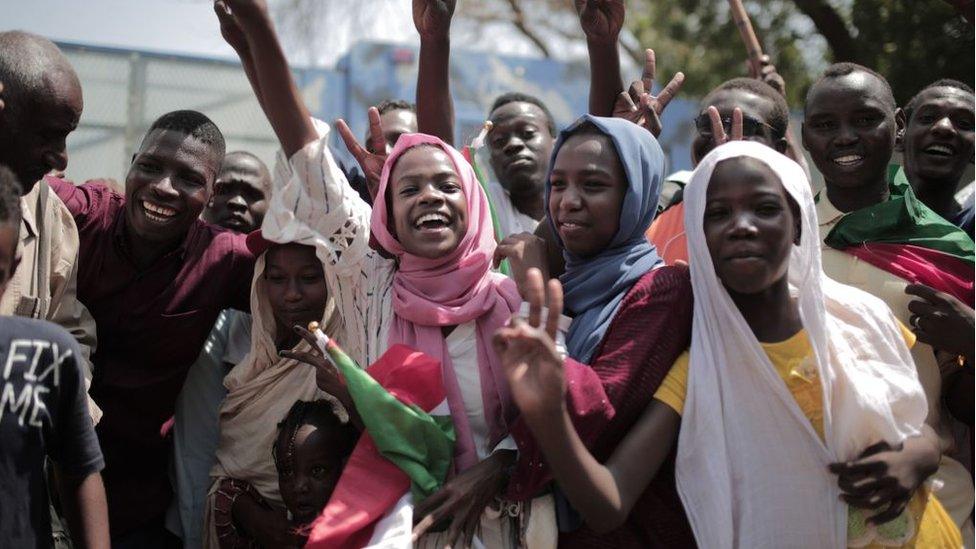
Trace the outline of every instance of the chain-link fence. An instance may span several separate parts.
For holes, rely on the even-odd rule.
[[[271,165],[278,143],[238,63],[225,61],[61,43],[61,47],[80,76],[86,103],[79,127],[68,139],[69,164],[66,176],[77,182],[104,177],[121,182],[146,130],[158,116],[176,109],[198,109],[215,121],[224,133],[228,151],[246,149]],[[518,91],[535,95],[547,104],[561,128],[587,110],[588,74],[586,64],[501,56],[460,50],[452,53],[451,78],[456,107],[458,143],[471,139],[479,130],[495,97],[503,92]],[[366,133],[366,109],[384,99],[414,99],[416,91],[417,53],[415,48],[376,43],[360,42],[349,51],[335,69],[293,69],[294,74],[312,114],[327,121],[344,116],[358,137]],[[671,169],[688,169],[696,101],[676,98],[665,113],[665,131],[660,140],[672,163]],[[336,138],[332,147],[340,156],[348,154]]]

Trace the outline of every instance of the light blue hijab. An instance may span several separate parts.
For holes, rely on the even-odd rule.
[[[628,187],[621,207],[618,231],[606,249],[591,257],[578,257],[566,249],[559,236],[547,206],[547,219],[566,259],[566,271],[560,278],[564,288],[566,308],[574,317],[567,336],[568,355],[583,363],[589,363],[603,339],[626,293],[644,274],[663,263],[654,246],[647,241],[645,234],[655,215],[662,183],[665,176],[665,156],[658,142],[647,130],[622,119],[585,115],[561,132],[552,152],[550,174],[561,147],[583,124],[590,123],[612,140],[628,181]],[[545,191],[546,205],[549,201],[551,185],[547,176]]]

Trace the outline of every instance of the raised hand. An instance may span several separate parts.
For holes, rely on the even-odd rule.
[[[422,39],[427,38],[444,38],[448,36],[453,15],[456,5],[456,0],[413,0],[412,4],[413,18],[415,26]]]
[[[237,20],[232,13],[230,7],[226,4],[224,0],[219,0],[214,3],[214,9],[219,21],[221,34],[225,41],[237,52],[240,57],[249,56],[249,47],[246,37]]]
[[[364,172],[371,197],[375,200],[383,168],[388,154],[379,111],[376,107],[372,107],[368,110],[369,128],[369,137],[371,148],[374,152],[367,151],[358,141],[344,120],[340,119],[336,121],[336,127],[347,148],[354,157]]]
[[[493,339],[493,345],[504,366],[509,383],[512,397],[532,429],[541,428],[547,423],[561,417],[565,404],[565,379],[562,360],[554,345],[563,303],[562,287],[557,279],[549,280],[547,292],[543,287],[542,273],[537,269],[530,269],[527,275],[526,299],[530,306],[528,322],[515,317],[509,326],[498,329]],[[548,314],[543,325],[542,312],[543,303],[548,302]]]
[[[583,31],[589,41],[594,42],[616,44],[625,20],[625,8],[623,0],[575,0],[575,5]]]
[[[768,84],[781,94],[785,96],[785,81],[781,75],[777,72],[776,66],[772,63],[769,55],[764,54],[760,58],[760,74],[752,74],[753,77],[759,79]],[[754,72],[750,62],[750,73]]]
[[[240,21],[248,20],[249,21],[258,18],[268,18],[268,6],[266,0],[215,0],[215,12],[218,8],[218,5],[222,5],[222,9]],[[220,16],[218,11],[218,17]]]
[[[712,137],[716,146],[732,141],[743,140],[743,114],[740,108],[734,108],[732,117],[730,123],[730,129],[728,134],[726,133],[725,124],[717,108],[711,105],[707,110],[711,127],[711,131]]]
[[[635,81],[631,84],[628,90],[620,93],[614,105],[613,116],[625,119],[643,127],[649,131],[657,138],[662,131],[661,116],[667,106],[682,87],[685,77],[682,72],[678,72],[657,96],[651,94],[656,74],[656,57],[653,49],[647,49],[645,53],[645,62],[641,80]]]

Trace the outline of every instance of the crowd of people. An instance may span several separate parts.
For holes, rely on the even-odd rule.
[[[802,109],[801,142],[794,140],[784,82],[767,56],[751,77],[732,78],[704,96],[694,123],[693,170],[668,174],[666,154],[657,140],[684,74],[657,89],[655,52],[647,50],[642,79],[624,87],[617,49],[626,11],[621,0],[576,0],[590,58],[589,112],[561,130],[543,101],[515,91],[493,101],[484,130],[469,147],[457,146],[449,67],[454,0],[411,0],[420,41],[416,104],[394,98],[368,110],[369,130],[361,142],[341,119],[332,125],[311,117],[291,73],[264,0],[216,0],[219,31],[235,52],[282,149],[271,169],[249,151],[227,151],[221,129],[202,112],[181,109],[158,116],[135,151],[121,192],[107,180],[71,183],[65,142],[83,114],[82,86],[70,63],[49,39],[19,31],[0,31],[0,313],[0,547],[351,547],[973,547],[974,271],[973,218],[974,96],[971,86],[953,79],[927,83],[901,108],[883,74],[851,62],[834,63],[812,84]],[[334,128],[356,164],[344,163],[329,142]],[[824,177],[825,187],[815,193],[807,158]],[[484,146],[493,179],[476,163]]]

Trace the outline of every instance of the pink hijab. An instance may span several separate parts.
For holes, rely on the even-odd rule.
[[[489,443],[492,447],[508,434],[508,424],[516,417],[502,366],[490,344],[495,331],[507,322],[520,305],[521,300],[514,281],[490,269],[496,245],[487,196],[479,184],[472,168],[459,152],[436,137],[423,134],[405,134],[400,137],[385,163],[372,212],[371,232],[378,243],[398,260],[393,286],[393,322],[389,331],[388,345],[404,344],[442,361],[447,397],[458,438],[455,454],[457,471],[462,471],[477,463],[478,459],[458,382],[441,328],[477,320],[478,358],[484,413],[489,430]],[[458,174],[467,203],[467,230],[456,250],[436,260],[423,258],[407,253],[389,230],[385,196],[392,170],[400,156],[413,147],[425,144],[439,148],[450,157]]]

